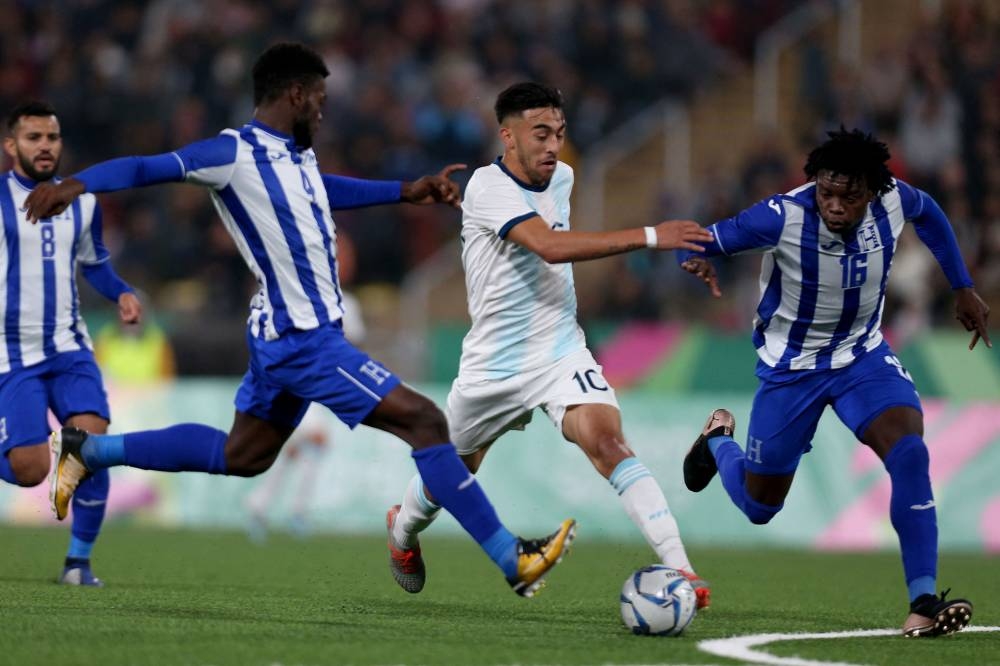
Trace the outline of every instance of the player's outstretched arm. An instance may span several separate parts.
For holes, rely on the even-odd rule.
[[[50,181],[38,184],[28,196],[23,207],[28,221],[33,224],[40,219],[60,214],[81,194],[86,191],[83,183],[71,177],[56,183]]]
[[[989,349],[993,347],[987,329],[987,322],[990,309],[983,299],[978,295],[972,287],[955,289],[956,301],[956,317],[968,331],[974,332],[969,347],[970,351],[974,348],[981,337]]]
[[[563,263],[595,259],[645,248],[665,250],[684,249],[695,252],[703,252],[705,246],[698,244],[712,242],[713,235],[693,221],[685,220],[675,220],[662,222],[654,227],[639,228],[602,232],[558,231],[551,229],[540,216],[534,216],[515,225],[507,234],[507,238],[533,252],[549,263]]]
[[[362,208],[372,206],[405,202],[419,204],[443,203],[460,208],[461,202],[458,184],[451,180],[449,176],[455,171],[466,168],[465,164],[452,164],[447,166],[437,174],[424,176],[412,182],[402,181],[369,180],[329,174],[322,174],[323,183],[332,210],[341,210]]]
[[[450,177],[453,172],[466,169],[468,165],[455,163],[448,165],[435,175],[426,175],[412,182],[403,182],[401,189],[401,200],[406,202],[424,205],[438,203],[448,204],[456,208],[461,208],[461,199],[459,187]]]

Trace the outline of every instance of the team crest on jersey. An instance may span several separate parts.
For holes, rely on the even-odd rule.
[[[883,246],[877,227],[874,222],[869,222],[857,230],[857,238],[859,246],[862,252],[869,252],[881,249]]]

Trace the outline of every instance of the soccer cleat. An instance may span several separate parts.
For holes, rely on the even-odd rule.
[[[696,594],[696,606],[699,611],[709,607],[711,600],[711,589],[709,583],[692,572],[684,570],[679,570],[682,575],[689,581]]]
[[[519,538],[517,545],[517,574],[506,579],[516,593],[525,597],[531,597],[544,585],[544,578],[553,567],[561,561],[576,535],[576,521],[572,519],[564,520],[558,530],[547,537],[540,539],[528,540]]]
[[[70,559],[68,558],[58,582],[64,585],[84,586],[95,587],[103,587],[104,583],[92,573],[89,560]]]
[[[50,438],[50,448],[55,459],[50,472],[50,502],[54,513],[58,520],[63,520],[68,513],[70,501],[79,484],[91,475],[84,462],[80,450],[87,437],[87,432],[73,427],[64,427],[61,431],[53,432]]]
[[[939,595],[923,594],[910,604],[910,613],[903,626],[903,637],[933,637],[955,633],[966,627],[971,619],[973,607],[969,600],[961,599],[946,600],[946,596],[951,592],[949,588]]]
[[[395,581],[406,591],[410,593],[418,593],[423,589],[426,578],[426,572],[419,543],[408,549],[399,548],[395,545],[393,537],[393,528],[401,506],[395,505],[389,509],[386,516],[387,536],[387,543],[390,555],[389,563],[391,572]]]
[[[701,433],[685,457],[683,464],[683,473],[685,486],[693,492],[699,492],[706,487],[718,471],[715,459],[708,445],[708,439],[717,436],[727,436],[732,437],[735,429],[735,419],[729,411],[724,409],[716,409],[710,415]]]

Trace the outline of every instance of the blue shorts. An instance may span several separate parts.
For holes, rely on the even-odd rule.
[[[57,353],[37,364],[0,374],[0,453],[6,455],[12,448],[37,444],[46,442],[50,433],[47,411],[50,407],[60,424],[77,414],[91,413],[109,421],[109,406],[101,375],[92,353],[88,350]]]
[[[875,418],[891,406],[910,406],[922,412],[919,396],[909,375],[887,345],[883,343],[848,366],[840,369],[787,371],[772,379],[762,377],[752,407],[746,445],[746,470],[761,475],[786,475],[794,472],[802,455],[809,450],[820,418],[826,406],[831,405],[842,422],[860,439]]]
[[[306,331],[290,331],[277,340],[268,341],[248,335],[250,362],[235,399],[236,409],[277,425],[297,426],[311,402],[317,402],[329,408],[342,421],[352,429],[362,422],[390,391],[400,384],[399,378],[347,341],[339,323]]]

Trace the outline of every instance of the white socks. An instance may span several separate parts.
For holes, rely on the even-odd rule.
[[[664,564],[672,568],[694,572],[686,554],[679,532],[678,524],[670,511],[665,497],[660,487],[647,468],[634,457],[630,457],[619,463],[608,480],[618,493],[629,516],[638,527],[647,541]]]
[[[405,492],[401,507],[393,528],[392,535],[393,540],[397,546],[406,549],[412,548],[417,542],[419,533],[427,528],[435,519],[442,508],[428,499],[424,491],[424,485],[421,477],[418,473],[411,480]]]

